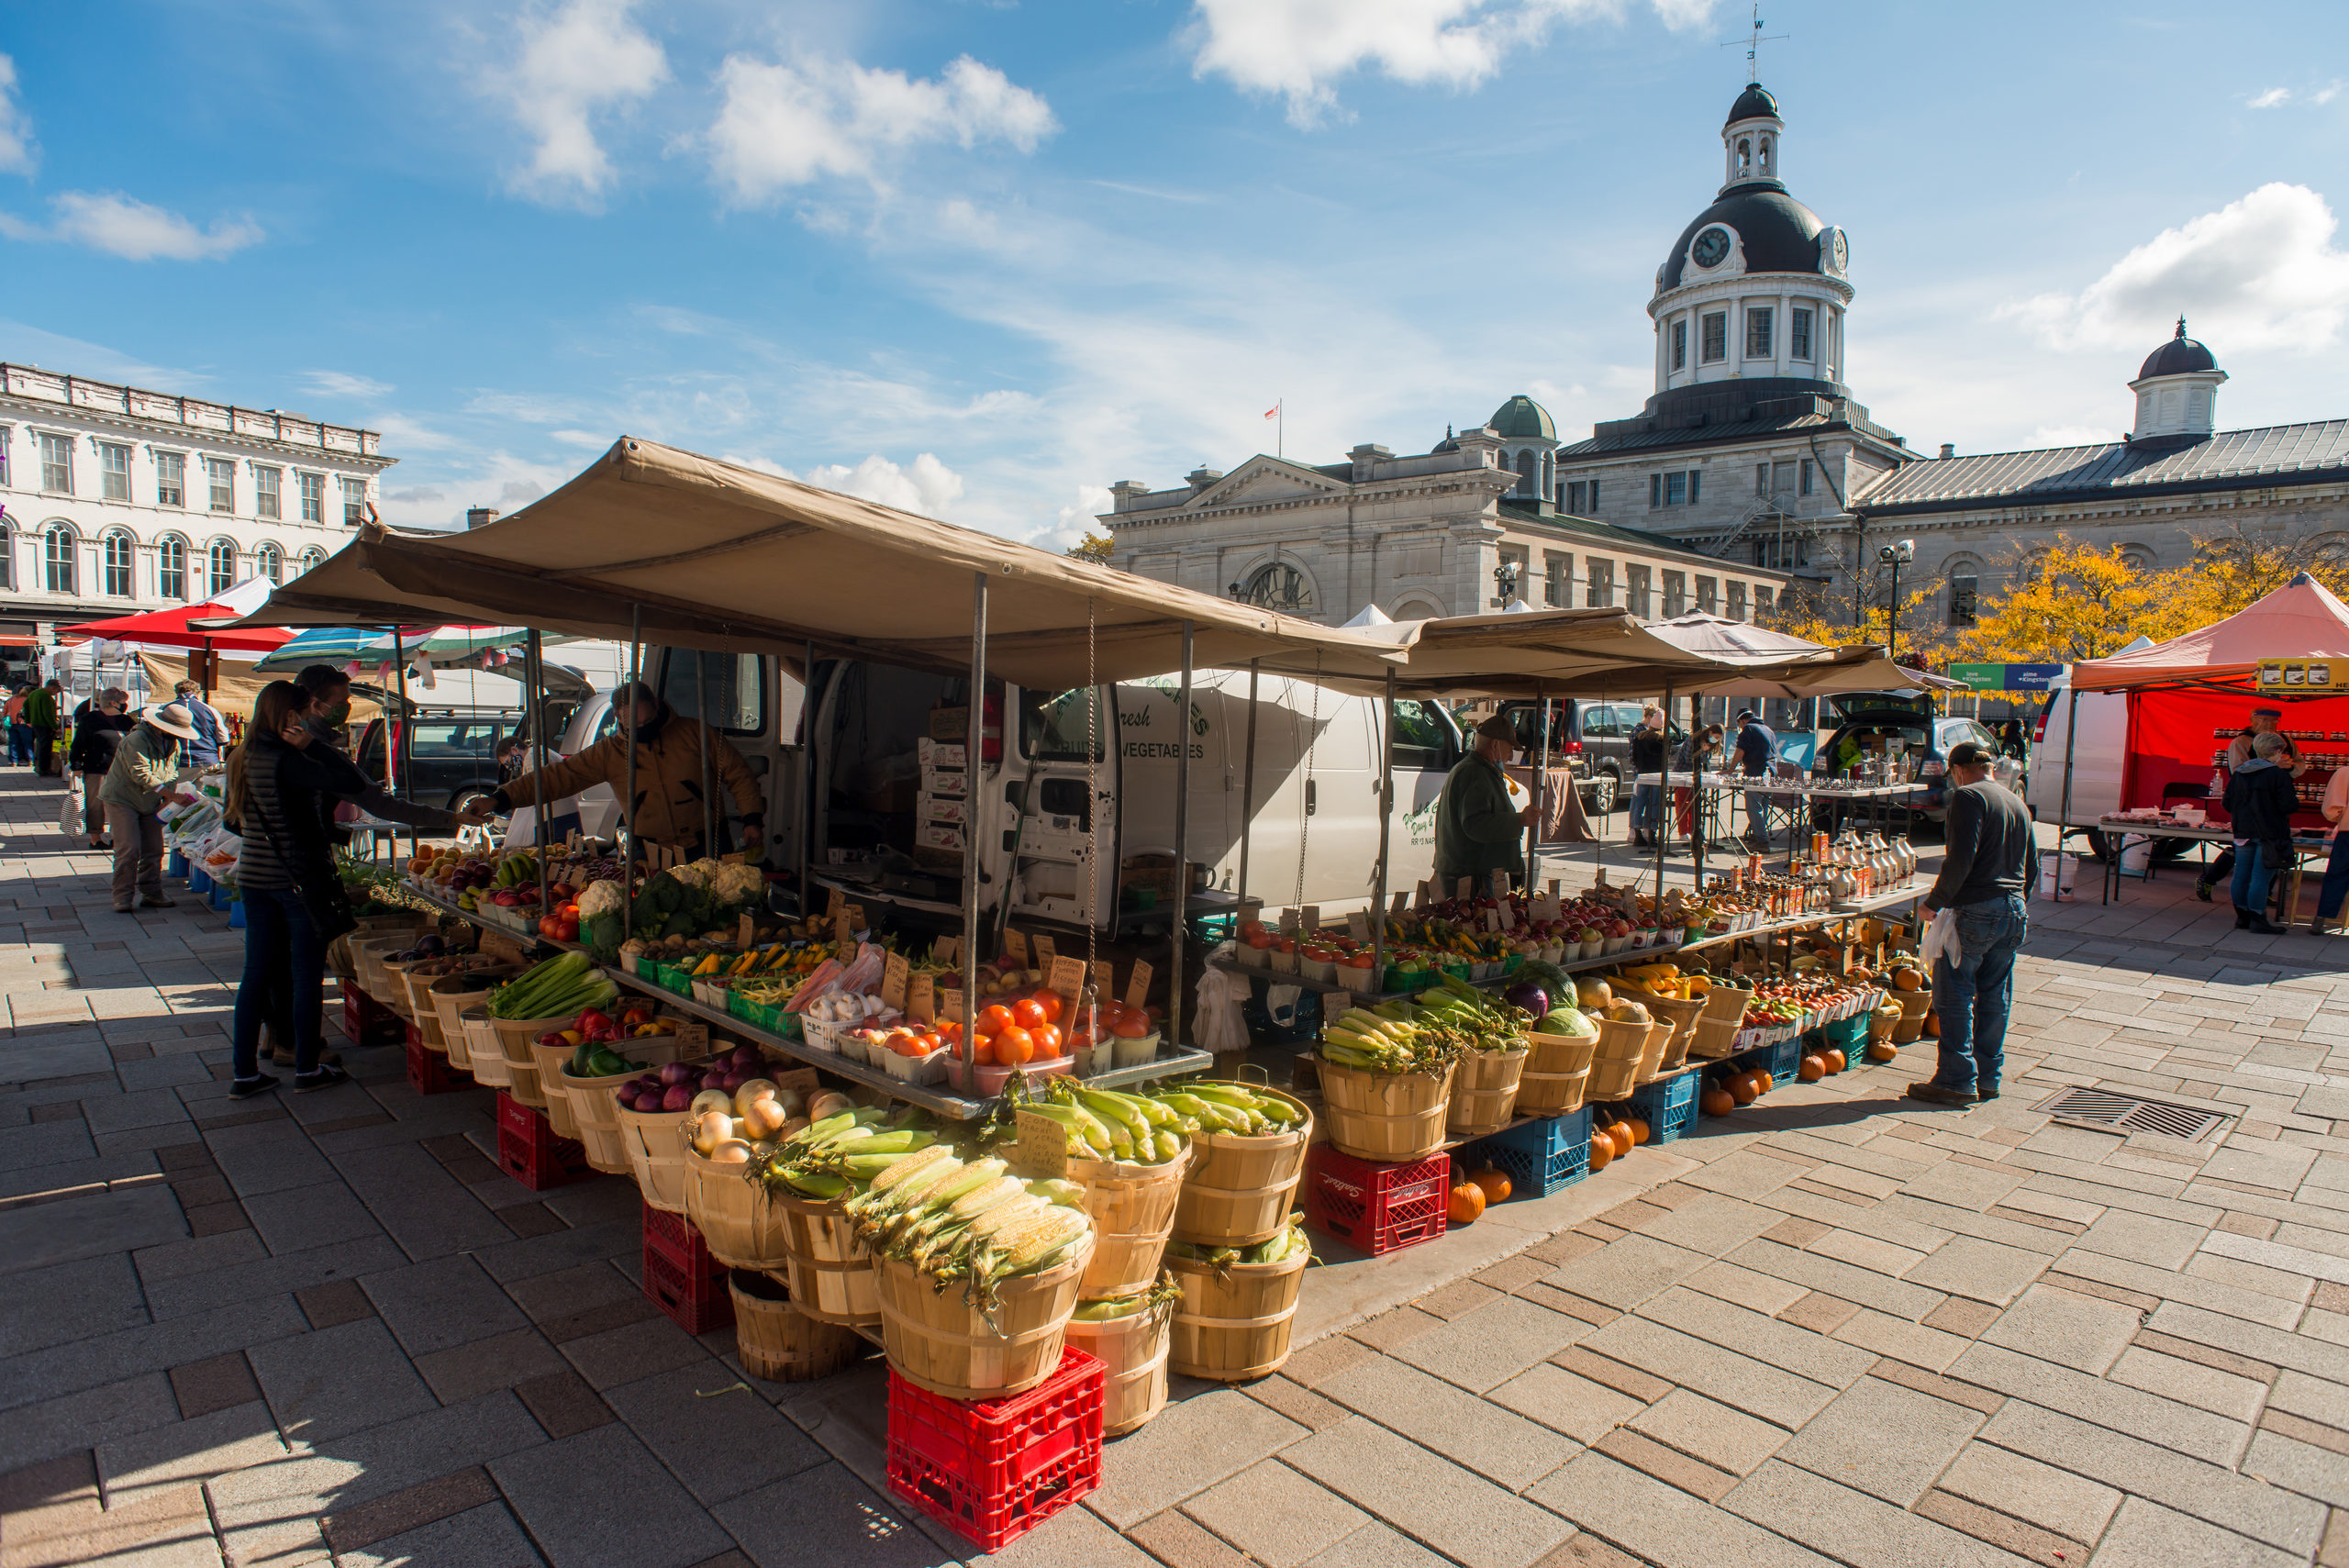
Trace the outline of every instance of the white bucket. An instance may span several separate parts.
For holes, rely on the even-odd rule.
[[[2121,874],[2142,878],[2150,874],[2153,849],[2153,840],[2144,835],[2129,835],[2123,840],[2118,866]]]
[[[2067,901],[2073,898],[2073,886],[2078,862],[2077,855],[2067,853],[2060,854],[2049,853],[2042,856],[2037,897],[2051,901]]]

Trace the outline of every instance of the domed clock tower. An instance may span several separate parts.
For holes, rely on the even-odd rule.
[[[1842,396],[1842,319],[1854,293],[1846,277],[1848,239],[1788,194],[1782,177],[1785,128],[1776,102],[1759,83],[1749,83],[1733,104],[1722,130],[1725,180],[1714,202],[1686,228],[1659,269],[1648,310],[1656,328],[1655,388],[1660,399],[1682,389],[1736,380],[1748,398],[1812,395]]]

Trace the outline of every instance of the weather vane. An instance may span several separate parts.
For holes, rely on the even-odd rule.
[[[1735,47],[1742,41],[1745,47],[1745,55],[1748,62],[1747,78],[1748,83],[1759,83],[1757,62],[1758,44],[1766,41],[1788,41],[1791,35],[1777,35],[1763,36],[1762,30],[1765,24],[1759,15],[1758,0],[1754,0],[1751,34],[1744,39],[1724,40],[1720,47]]]

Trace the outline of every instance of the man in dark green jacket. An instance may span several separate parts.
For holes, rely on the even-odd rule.
[[[1473,878],[1478,897],[1487,894],[1492,872],[1500,869],[1520,883],[1527,875],[1523,850],[1524,829],[1534,822],[1538,806],[1531,803],[1520,810],[1513,807],[1502,766],[1518,748],[1514,729],[1497,715],[1475,727],[1474,751],[1451,771],[1438,802],[1435,840],[1435,868],[1440,896],[1452,896],[1460,877]]]
[[[23,708],[22,718],[35,737],[35,767],[37,774],[52,776],[61,773],[55,754],[55,742],[61,725],[61,683],[53,678],[29,695]]]

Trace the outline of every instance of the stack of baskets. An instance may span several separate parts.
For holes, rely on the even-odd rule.
[[[1457,1064],[1446,1113],[1445,1126],[1450,1136],[1470,1138],[1486,1136],[1508,1127],[1514,1117],[1521,1079],[1531,1052],[1522,1046],[1513,1050],[1493,1051],[1471,1051]]]
[[[1595,1034],[1573,1036],[1537,1032],[1528,1035],[1530,1052],[1520,1078],[1515,1103],[1516,1113],[1528,1116],[1557,1116],[1574,1113],[1583,1106],[1599,1038]]]
[[[1446,1126],[1456,1064],[1448,1063],[1438,1073],[1380,1073],[1320,1060],[1316,1066],[1327,1115],[1329,1141],[1342,1153],[1375,1163],[1400,1163],[1423,1159],[1443,1146],[1447,1138]]]

